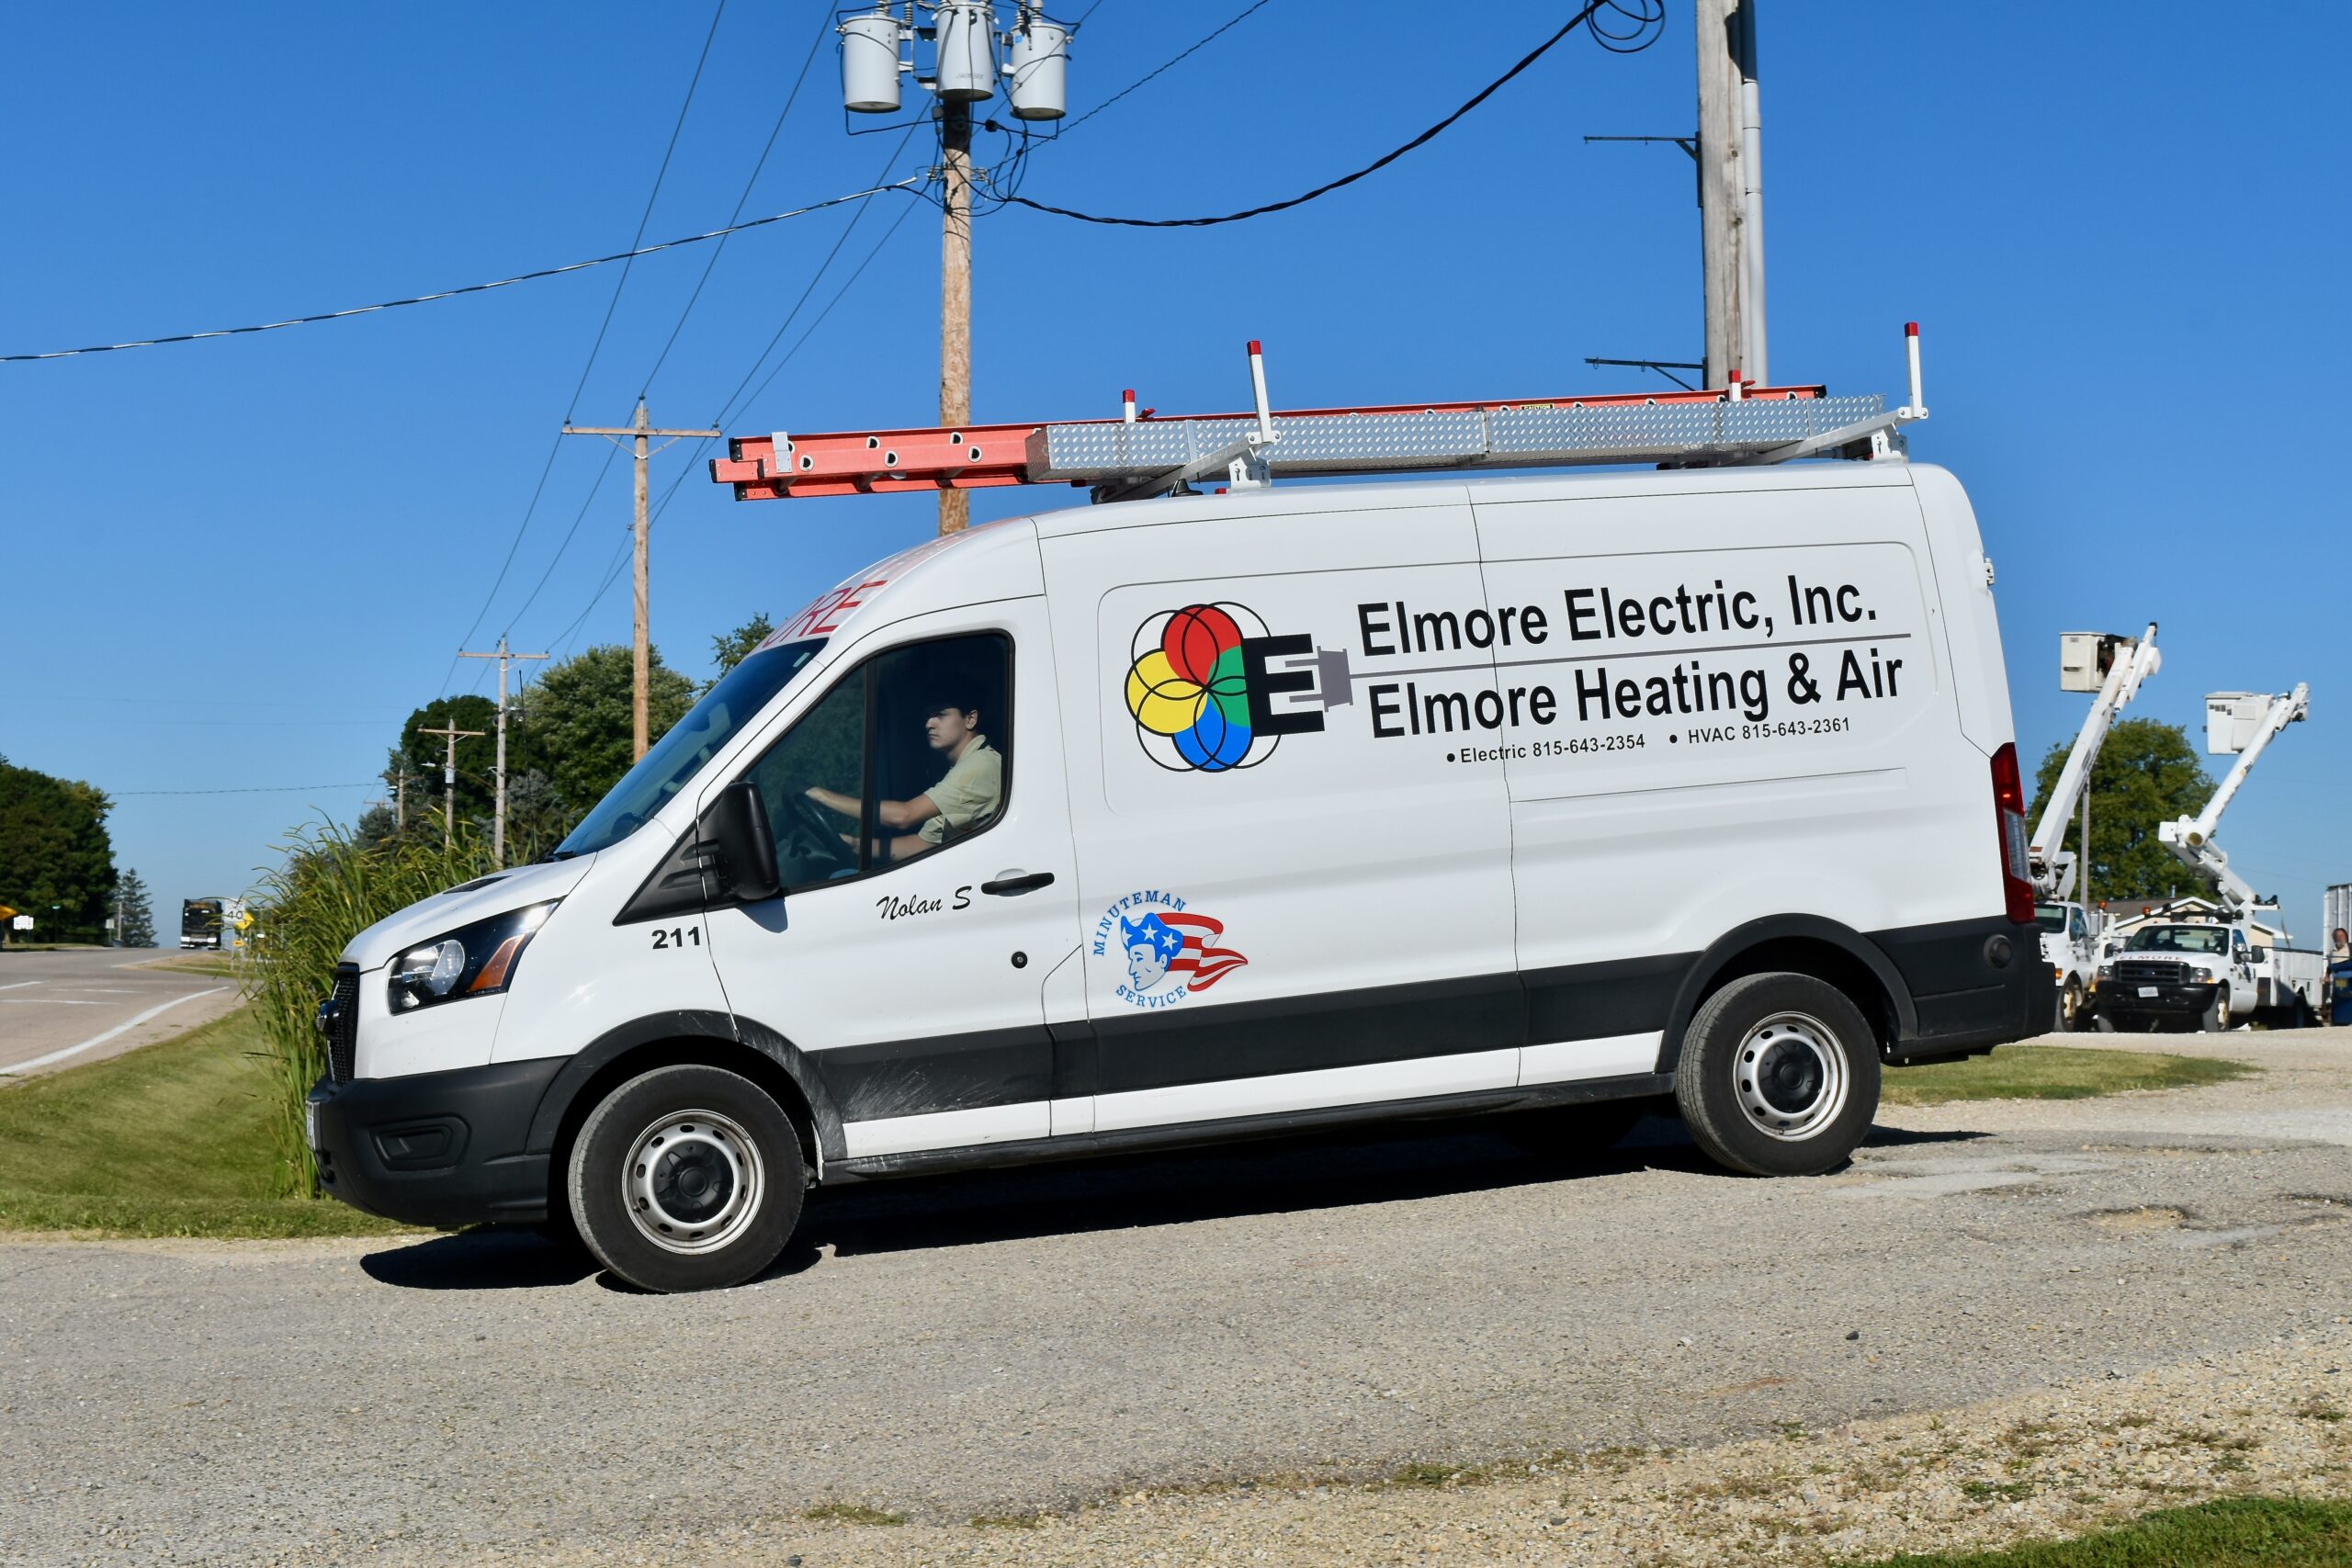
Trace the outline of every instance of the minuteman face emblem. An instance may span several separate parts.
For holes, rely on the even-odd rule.
[[[1205,990],[1249,962],[1244,954],[1224,944],[1225,921],[1193,909],[1180,895],[1157,889],[1135,892],[1113,903],[1097,924],[1091,951],[1106,964],[1118,998],[1138,1008],[1156,1009],[1179,1004],[1193,992]]]

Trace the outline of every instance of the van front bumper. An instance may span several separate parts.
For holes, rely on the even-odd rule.
[[[447,1228],[484,1223],[531,1223],[547,1219],[549,1195],[549,1151],[526,1149],[535,1113],[565,1059],[560,1057],[337,1084],[322,1077],[306,1099],[309,1134],[324,1192],[361,1209],[402,1223]]]

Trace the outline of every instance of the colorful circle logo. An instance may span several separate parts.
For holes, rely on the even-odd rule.
[[[1254,735],[1242,649],[1244,638],[1267,636],[1264,623],[1248,608],[1229,604],[1196,604],[1152,616],[1138,628],[1131,645],[1132,662],[1125,683],[1125,700],[1146,753],[1171,771],[1221,772],[1253,765],[1272,753],[1280,737]]]

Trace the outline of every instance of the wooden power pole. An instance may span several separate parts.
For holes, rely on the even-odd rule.
[[[458,731],[452,723],[438,729],[422,728],[417,733],[444,736],[447,745],[444,776],[445,780],[445,848],[454,843],[454,815],[455,747],[458,740],[464,738],[479,738],[487,732]]]
[[[493,859],[500,869],[505,866],[505,829],[507,811],[507,731],[509,709],[508,667],[512,661],[547,660],[549,653],[515,653],[509,650],[505,635],[502,634],[497,649],[490,652],[460,652],[460,658],[496,659],[499,662],[498,706],[495,725],[496,750],[494,774]],[[643,714],[642,684],[640,688],[639,713]]]
[[[971,345],[970,342],[972,243],[971,203],[972,175],[970,104],[950,98],[939,104],[942,130],[944,195],[940,423],[953,430],[969,425],[971,410]],[[943,536],[964,530],[968,525],[969,492],[951,487],[940,491],[938,531]]]
[[[651,428],[646,400],[640,395],[630,427],[579,427],[564,424],[562,434],[632,438],[634,457],[634,547],[633,759],[642,759],[650,745],[650,465],[651,438],[663,437],[663,446],[681,437],[720,437],[722,431],[699,429],[671,430]]]
[[[1749,384],[1769,380],[1764,317],[1760,120],[1756,67],[1756,0],[1695,0],[1699,118],[1698,151],[1702,217],[1705,385],[1724,388],[1735,370]]]

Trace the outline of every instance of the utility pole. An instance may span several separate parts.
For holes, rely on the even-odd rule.
[[[1750,384],[1769,380],[1764,308],[1759,96],[1757,81],[1756,0],[1695,0],[1706,386],[1726,387],[1734,371]]]
[[[942,324],[940,376],[940,423],[956,430],[969,424],[971,402],[971,186],[972,181],[970,103],[961,98],[944,98],[939,107],[943,155],[943,217]],[[939,491],[938,533],[944,536],[968,527],[969,493],[951,486]]]
[[[454,844],[454,817],[455,747],[458,740],[464,738],[479,738],[486,732],[459,731],[451,725],[438,729],[422,728],[417,732],[446,737],[447,748],[445,766],[445,849]]]
[[[562,434],[634,439],[634,548],[633,759],[641,759],[649,748],[650,632],[650,438],[664,437],[663,447],[683,437],[720,437],[722,431],[699,429],[672,430],[651,428],[646,400],[640,395],[630,427],[562,427]]]
[[[547,660],[548,653],[511,653],[503,632],[494,652],[460,652],[459,658],[495,659],[499,661],[498,707],[496,718],[495,800],[493,822],[493,857],[498,868],[505,867],[505,831],[507,799],[506,746],[509,706],[508,670],[512,661]],[[639,712],[642,737],[644,674],[640,670]],[[640,574],[640,604],[642,601],[642,578]],[[642,419],[644,405],[640,402],[639,414]]]
[[[924,0],[933,18],[929,26],[917,26],[912,0],[896,16],[890,0],[876,0],[872,12],[844,17],[840,26],[844,109],[853,114],[892,115],[900,111],[902,78],[934,95],[941,149],[943,240],[940,423],[953,431],[968,425],[971,416],[972,107],[995,96],[1001,78],[1014,120],[1050,122],[1065,117],[1069,44],[1077,28],[1046,17],[1038,0],[1013,0],[1012,26],[1003,28],[994,0]],[[964,530],[969,522],[968,495],[944,479],[939,497],[938,532],[943,536]],[[911,47],[920,39],[932,44],[933,70],[927,76],[918,71]]]

